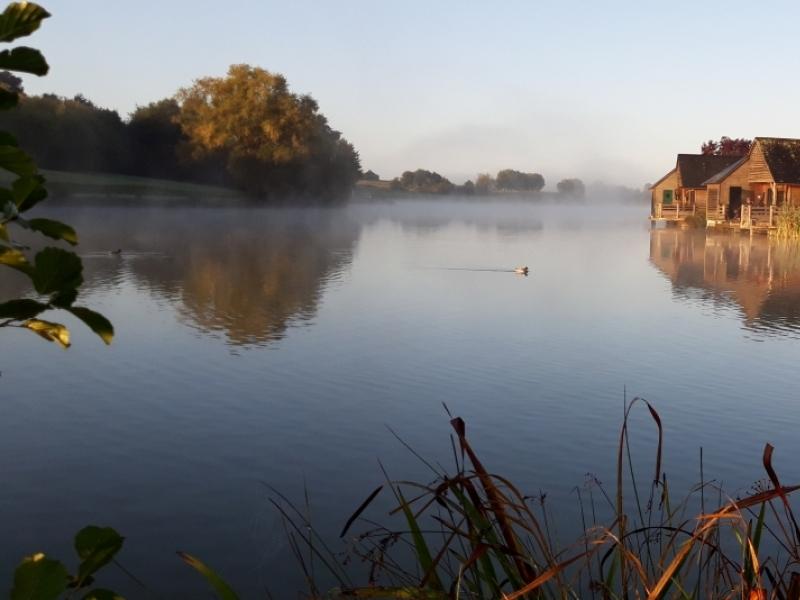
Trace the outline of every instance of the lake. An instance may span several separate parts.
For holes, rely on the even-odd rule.
[[[208,207],[45,206],[41,213],[70,223],[79,231],[86,278],[82,303],[106,314],[118,331],[110,348],[70,318],[74,346],[66,352],[22,330],[1,331],[0,392],[0,560],[3,585],[10,586],[12,569],[23,555],[42,550],[73,564],[72,535],[85,524],[111,525],[127,537],[119,562],[144,582],[153,597],[207,597],[206,583],[173,554],[185,549],[214,567],[246,598],[269,588],[277,598],[303,588],[303,576],[292,555],[268,484],[302,505],[307,488],[312,520],[337,550],[339,530],[356,507],[383,479],[378,459],[394,479],[431,479],[426,467],[393,436],[387,425],[427,460],[452,463],[446,406],[466,420],[470,439],[489,469],[505,474],[532,496],[543,492],[566,543],[576,522],[576,490],[590,472],[612,488],[624,397],[644,396],[658,409],[665,426],[665,469],[676,491],[699,482],[699,451],[703,446],[705,477],[720,480],[731,495],[745,491],[764,475],[760,458],[766,441],[776,446],[775,466],[787,483],[799,482],[800,284],[800,247],[742,235],[649,228],[647,206],[602,206],[424,200],[307,210]],[[633,413],[633,451],[644,470],[651,464],[656,432],[644,408]],[[134,598],[149,595],[113,566],[101,580]],[[21,279],[2,273],[0,300],[27,292]],[[509,271],[524,263],[531,269],[527,278]],[[370,516],[379,518],[389,499],[381,499]]]

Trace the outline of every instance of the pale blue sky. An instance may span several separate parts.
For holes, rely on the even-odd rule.
[[[418,167],[436,170],[458,181],[506,167],[543,173],[551,188],[560,177],[573,176],[637,185],[657,179],[672,166],[676,152],[695,152],[708,137],[770,135],[800,138],[798,59],[800,55],[800,2],[687,2],[469,1],[263,1],[39,0],[54,15],[28,43],[44,50],[52,68],[45,79],[25,78],[28,92],[82,93],[97,103],[127,114],[136,106],[170,95],[200,76],[224,74],[229,64],[245,62],[285,74],[295,92],[312,93],[329,119],[360,151],[363,166],[387,178]]]

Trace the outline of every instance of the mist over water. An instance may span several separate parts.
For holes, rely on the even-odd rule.
[[[47,206],[47,214],[76,226],[85,268],[85,303],[109,316],[118,331],[114,344],[106,349],[87,330],[73,326],[74,345],[67,353],[24,332],[11,331],[0,337],[0,467],[8,493],[0,495],[0,509],[7,517],[0,543],[1,576],[8,580],[22,550],[69,556],[72,533],[88,522],[113,526],[127,536],[122,564],[164,597],[205,595],[205,586],[171,552],[185,549],[215,567],[246,598],[268,586],[276,597],[287,597],[304,585],[264,482],[301,501],[307,485],[314,522],[336,549],[343,522],[382,478],[375,459],[380,458],[394,478],[426,480],[426,468],[390,435],[387,423],[424,457],[446,463],[450,460],[449,424],[441,402],[466,420],[470,438],[487,466],[517,482],[525,493],[547,492],[555,531],[571,542],[576,520],[575,488],[589,472],[611,485],[624,394],[644,396],[657,406],[665,425],[665,467],[677,495],[699,480],[691,470],[703,445],[707,472],[735,494],[762,476],[760,457],[765,441],[776,446],[776,468],[787,481],[800,479],[795,402],[800,324],[800,255],[794,246],[754,238],[648,228],[646,205],[479,202],[448,198],[301,210],[240,207]],[[634,416],[633,449],[648,457],[656,442],[646,415]],[[0,277],[0,301],[26,292],[21,280],[4,272]],[[119,592],[137,598],[143,592],[121,574],[108,573]],[[522,264],[531,268],[528,278],[509,272]]]

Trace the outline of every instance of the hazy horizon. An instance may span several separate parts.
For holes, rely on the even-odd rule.
[[[198,77],[223,75],[231,63],[249,63],[286,75],[293,91],[314,95],[333,127],[341,131],[359,150],[363,166],[388,179],[410,169],[434,169],[456,182],[505,168],[543,173],[551,190],[560,178],[577,177],[637,187],[656,180],[672,167],[677,152],[698,152],[701,143],[708,138],[771,135],[800,138],[800,124],[789,118],[789,102],[800,85],[784,77],[797,42],[792,28],[800,9],[788,3],[772,3],[770,42],[721,47],[728,35],[747,31],[763,10],[743,3],[655,6],[619,2],[602,4],[510,2],[491,10],[474,2],[408,3],[393,6],[356,1],[336,6],[320,2],[240,2],[235,11],[222,11],[218,2],[177,0],[169,3],[142,2],[113,6],[94,0],[73,4],[63,0],[42,2],[53,15],[37,34],[37,44],[49,59],[52,71],[46,78],[24,77],[28,93],[83,94],[99,105],[118,110],[124,118],[134,107],[169,96]],[[748,73],[738,86],[735,73]],[[781,93],[772,93],[779,80]]]

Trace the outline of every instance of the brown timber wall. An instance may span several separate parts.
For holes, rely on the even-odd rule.
[[[750,155],[750,159],[748,162],[750,165],[750,171],[749,182],[772,182],[773,178],[766,161],[760,142],[757,141]]]
[[[750,188],[749,184],[751,171],[750,166],[750,160],[746,161],[735,170],[729,174],[727,178],[721,182],[720,197],[720,203],[728,205],[730,201],[730,187],[740,187],[747,192]],[[742,198],[746,197],[745,193]]]

